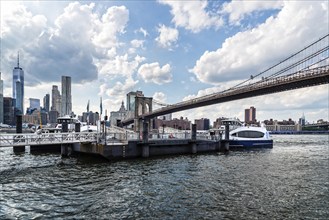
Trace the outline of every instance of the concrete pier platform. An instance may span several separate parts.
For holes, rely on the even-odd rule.
[[[71,156],[75,154],[83,154],[96,157],[101,157],[111,161],[114,160],[120,160],[138,158],[143,158],[156,157],[170,155],[194,154],[212,152],[227,152],[229,149],[229,145],[227,141],[223,140],[203,140],[181,139],[152,139],[147,141],[143,140],[133,140],[118,142],[120,141],[112,141],[105,144],[104,140],[99,139],[99,142],[90,141],[88,142],[71,142],[56,144],[41,144],[29,146],[30,152],[33,153],[47,153],[51,152],[55,153],[59,153],[64,157]],[[14,149],[16,153],[25,151],[25,146],[18,149]]]
[[[75,144],[73,147],[73,152],[80,153],[95,155],[99,155],[109,160],[121,160],[125,159],[154,157],[168,155],[194,154],[199,153],[214,152],[223,151],[222,146],[227,146],[221,142],[223,141],[203,140],[197,140],[175,139],[167,139],[165,140],[151,140],[146,143],[142,141],[135,140],[129,141],[125,143],[114,143],[105,145],[104,143],[87,143]]]

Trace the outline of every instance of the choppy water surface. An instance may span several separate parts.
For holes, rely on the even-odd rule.
[[[76,219],[260,219],[329,219],[329,137],[325,135],[317,135],[297,136],[279,135],[274,137],[274,149],[232,152],[226,155],[218,153],[199,155],[190,155],[142,160],[133,160],[110,163],[105,161],[97,162],[84,158],[61,158],[59,154],[42,154],[36,155],[30,154],[27,149],[25,154],[14,155],[11,148],[0,148],[0,219],[51,219],[55,218]]]

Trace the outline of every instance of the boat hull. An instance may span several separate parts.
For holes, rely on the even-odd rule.
[[[229,144],[230,148],[247,148],[245,149],[254,148],[273,148],[273,140],[229,140]]]

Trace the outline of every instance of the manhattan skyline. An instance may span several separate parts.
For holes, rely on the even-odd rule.
[[[20,51],[20,65],[25,71],[25,107],[29,97],[42,99],[44,95],[51,92],[52,85],[60,85],[60,77],[64,75],[72,77],[72,109],[77,115],[85,111],[89,99],[91,111],[99,111],[99,97],[103,97],[103,108],[109,111],[117,111],[128,92],[142,90],[145,95],[170,104],[219,91],[231,87],[287,57],[328,33],[328,1],[255,1],[251,2],[239,1],[226,2],[198,1],[184,2],[176,1],[124,2],[116,1],[84,2],[19,2],[1,1],[1,70],[4,83],[4,96],[10,96],[12,71],[18,51]],[[328,121],[329,85],[324,85],[226,103],[175,113],[174,117],[184,116],[191,120],[208,117],[212,121],[220,116],[244,118],[244,109],[254,105],[257,109],[257,120],[275,118],[279,120],[291,118],[296,121],[304,113],[307,120],[311,122],[321,118]],[[53,9],[50,13],[48,7]]]

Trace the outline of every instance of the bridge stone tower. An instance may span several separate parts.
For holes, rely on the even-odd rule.
[[[137,131],[142,131],[143,129],[143,123],[142,119],[138,119],[138,116],[149,112],[152,112],[152,102],[153,98],[152,97],[136,96],[135,99],[135,113],[134,126],[134,130]],[[151,126],[151,125],[150,121],[143,121],[149,123],[149,130]]]

